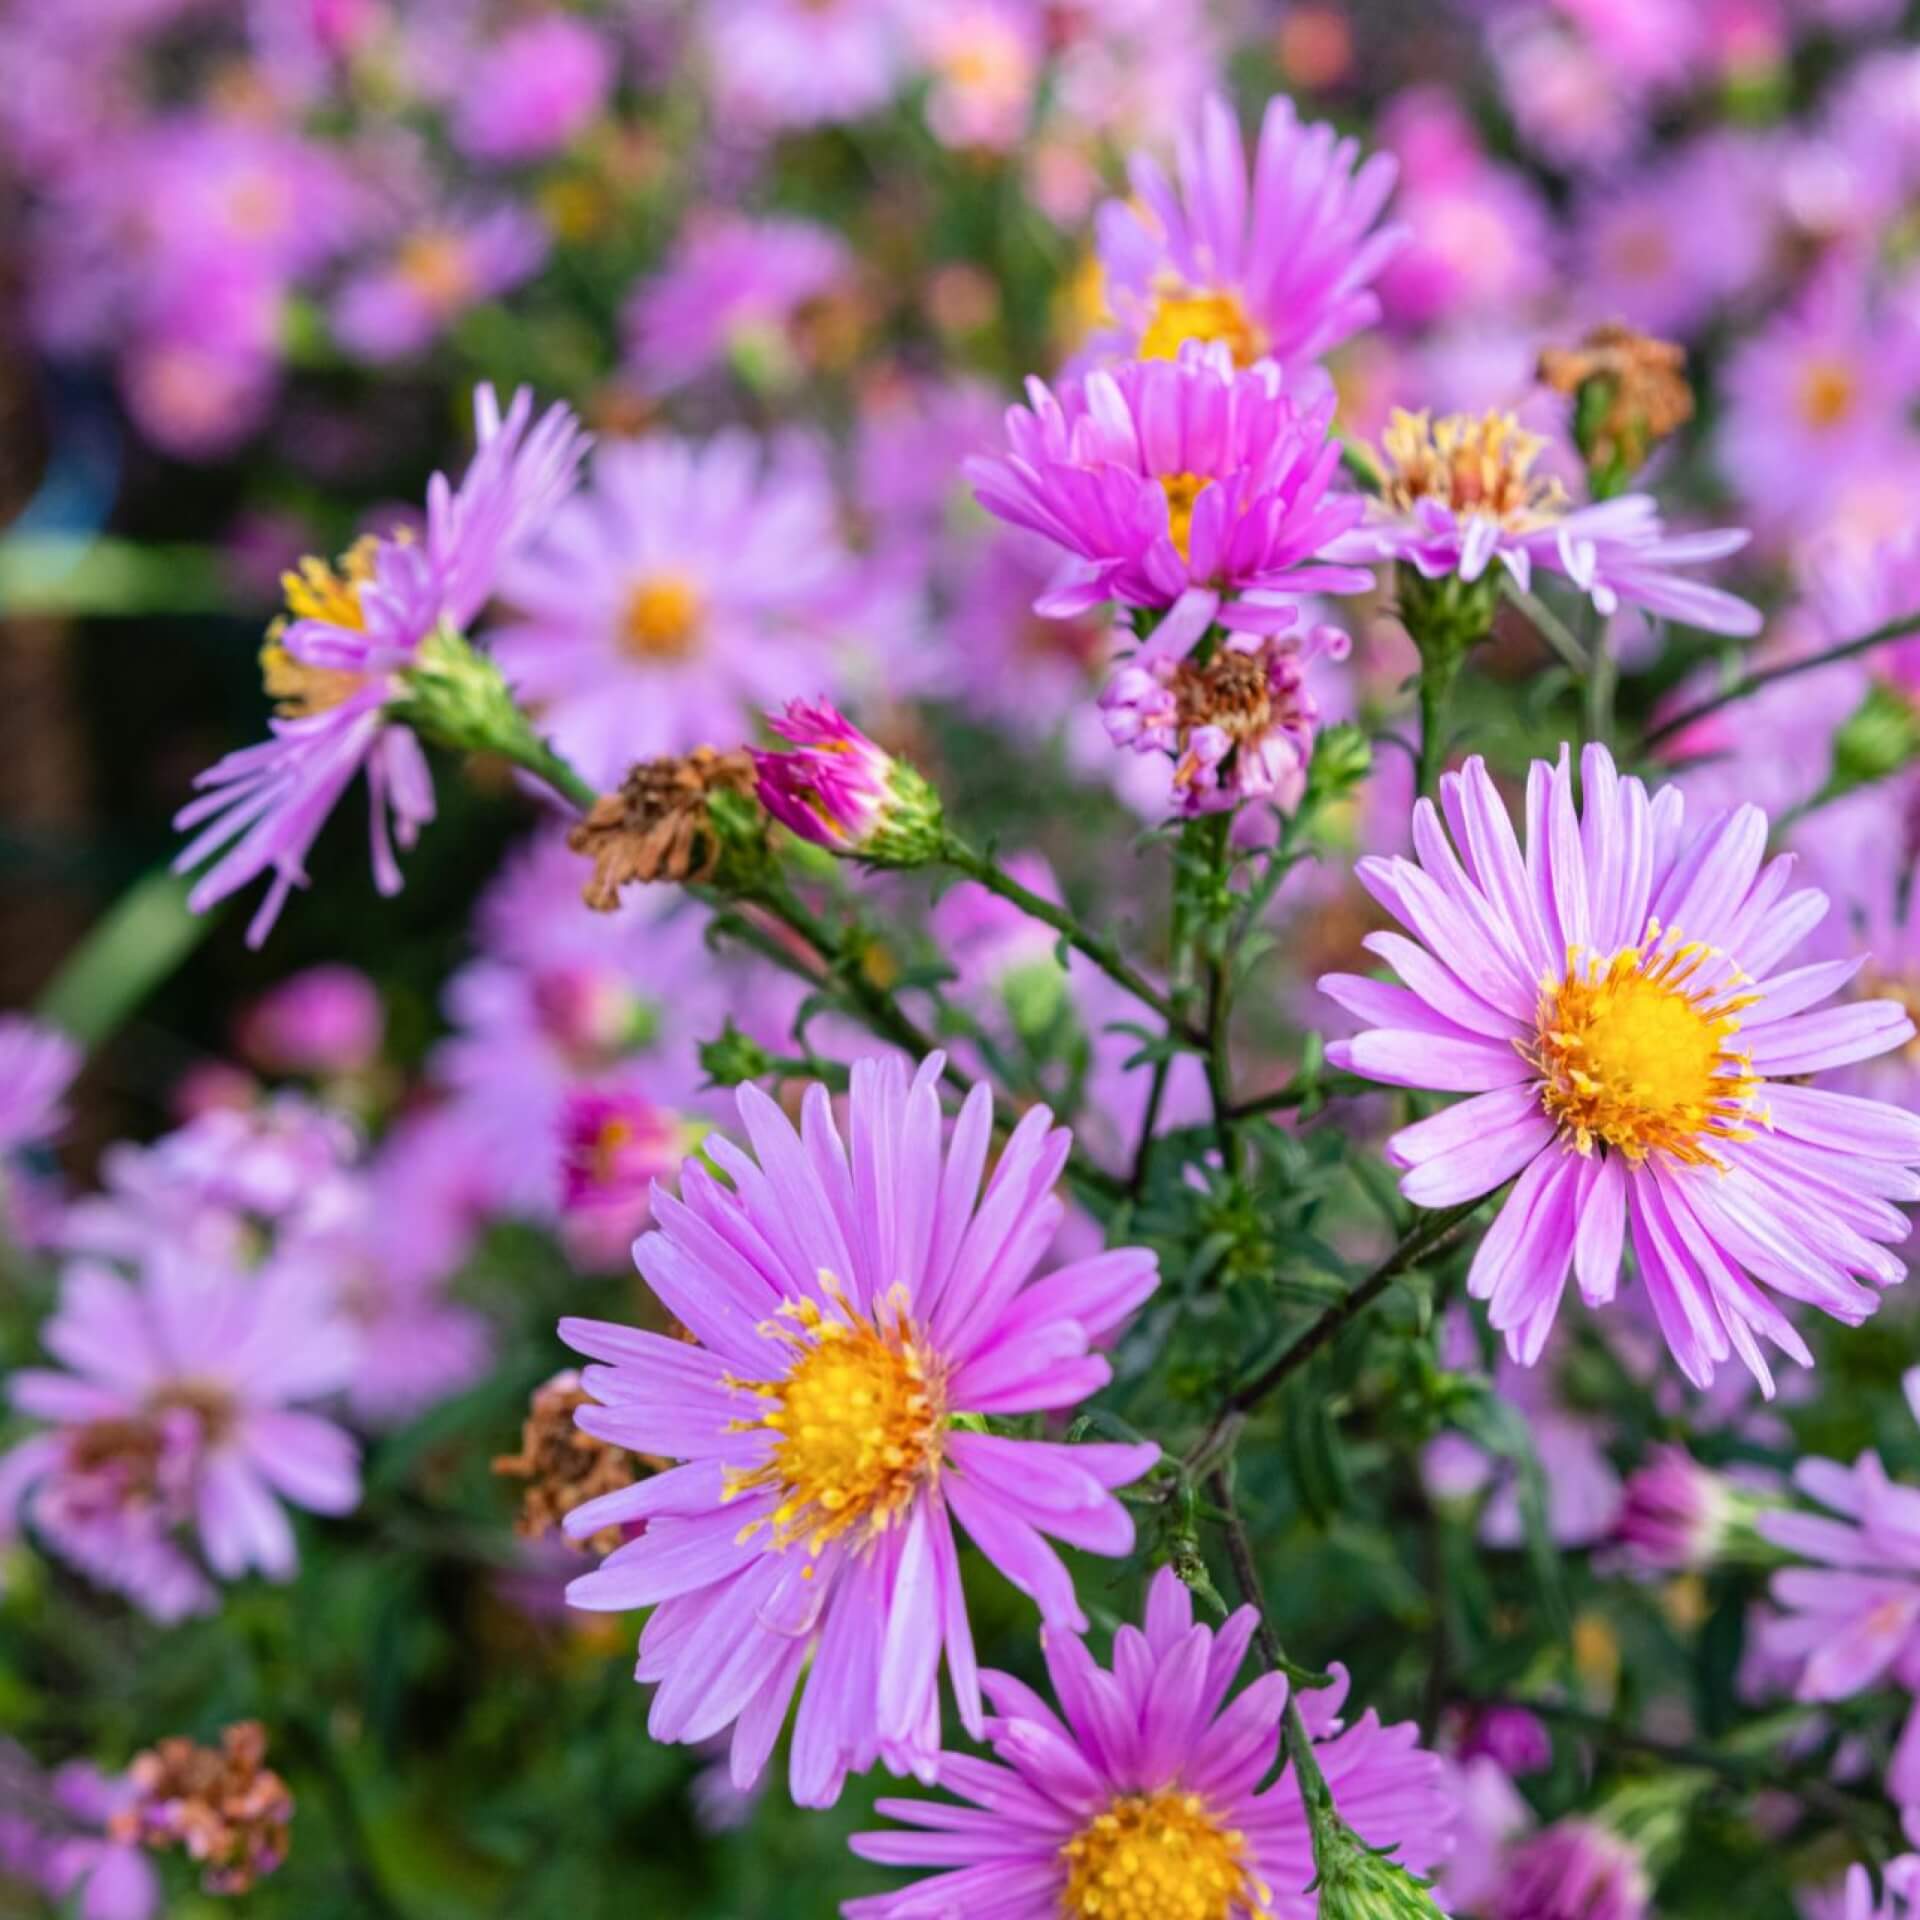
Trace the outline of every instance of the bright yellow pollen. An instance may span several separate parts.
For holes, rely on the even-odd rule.
[[[915,1498],[940,1473],[947,1420],[943,1380],[911,1324],[897,1310],[864,1315],[852,1309],[830,1274],[821,1279],[836,1309],[831,1315],[809,1300],[792,1303],[762,1330],[792,1348],[797,1358],[785,1378],[772,1382],[729,1382],[767,1402],[760,1419],[740,1423],[741,1429],[766,1428],[776,1436],[771,1460],[754,1473],[728,1476],[726,1498],[757,1487],[777,1487],[784,1496],[771,1518],[776,1546],[783,1548],[803,1540],[815,1556],[830,1541],[857,1529],[869,1540],[901,1521]]]
[[[1695,978],[1716,954],[1709,946],[1664,937],[1654,924],[1642,946],[1622,950],[1605,962],[1572,948],[1563,980],[1543,982],[1536,1038],[1527,1052],[1542,1073],[1541,1103],[1579,1153],[1589,1154],[1597,1144],[1621,1152],[1636,1165],[1656,1150],[1689,1164],[1724,1164],[1715,1144],[1750,1138],[1748,1099],[1759,1084],[1747,1056],[1730,1045],[1753,995],[1737,993],[1745,978],[1736,971],[1704,986]]]
[[[1186,341],[1224,341],[1237,365],[1249,366],[1266,354],[1267,342],[1264,332],[1253,323],[1237,296],[1225,290],[1194,289],[1174,279],[1159,287],[1152,314],[1137,351],[1140,359],[1175,359]]]
[[[364,631],[365,619],[359,593],[372,576],[377,539],[369,535],[356,542],[335,567],[312,555],[302,559],[298,570],[284,573],[281,580],[288,616],[291,620],[311,620],[348,631]],[[281,642],[285,621],[276,621],[260,654],[263,683],[281,718],[306,718],[338,706],[359,690],[364,676],[348,670],[311,665],[292,656]]]
[[[1413,413],[1395,409],[1381,443],[1387,471],[1382,491],[1388,506],[1403,513],[1421,499],[1436,499],[1456,513],[1488,515],[1510,530],[1532,528],[1561,515],[1567,502],[1558,481],[1533,475],[1531,469],[1547,443],[1520,427],[1513,415],[1490,411],[1483,416],[1453,415],[1434,421],[1429,411]]]
[[[1200,494],[1212,484],[1211,477],[1183,472],[1160,477],[1160,484],[1167,498],[1171,540],[1183,560],[1189,560],[1192,522],[1195,504]]]
[[[1836,360],[1817,361],[1807,368],[1800,383],[1799,396],[1801,412],[1808,425],[1817,430],[1827,430],[1840,426],[1852,416],[1859,396],[1859,384],[1852,368],[1844,362]]]
[[[620,635],[623,651],[641,661],[682,658],[692,651],[698,640],[703,607],[701,595],[692,581],[678,573],[664,572],[643,578],[629,594]]]
[[[1059,1905],[1066,1920],[1235,1920],[1272,1914],[1271,1890],[1247,1871],[1244,1835],[1215,1821],[1201,1797],[1171,1789],[1151,1795],[1132,1795],[1117,1799],[1061,1849],[1069,1877]]]

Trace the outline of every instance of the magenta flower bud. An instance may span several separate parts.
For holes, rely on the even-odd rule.
[[[1482,1755],[1490,1757],[1509,1775],[1520,1776],[1540,1772],[1551,1764],[1552,1741],[1542,1721],[1533,1713],[1517,1706],[1495,1705],[1474,1713],[1461,1738],[1459,1751],[1463,1762]]]
[[[1735,1516],[1736,1498],[1723,1477],[1700,1465],[1682,1446],[1668,1445],[1655,1448],[1648,1461],[1628,1477],[1616,1533],[1635,1564],[1647,1571],[1674,1572],[1703,1569],[1718,1559]]]
[[[362,1072],[377,1060],[384,1037],[384,1014],[377,987],[362,971],[345,965],[322,965],[295,974],[256,999],[241,1018],[237,1040],[239,1049],[253,1064],[267,1072],[322,1076]]]
[[[1558,1822],[1512,1851],[1501,1887],[1490,1908],[1493,1920],[1645,1920],[1652,1890],[1642,1854],[1631,1842],[1596,1822],[1572,1817]]]
[[[795,699],[781,715],[768,715],[770,728],[794,750],[754,753],[761,801],[769,813],[801,838],[839,853],[898,867],[923,864],[937,856],[942,838],[942,808],[936,791],[914,769],[885,752],[823,698],[811,703]]]

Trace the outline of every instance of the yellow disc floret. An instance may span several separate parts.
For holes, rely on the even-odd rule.
[[[628,595],[620,637],[621,648],[631,657],[642,661],[683,657],[693,650],[698,638],[702,614],[701,594],[691,580],[676,572],[661,572],[641,579]]]
[[[1211,477],[1183,472],[1161,476],[1159,483],[1167,499],[1171,541],[1183,560],[1190,560],[1190,544],[1193,514],[1197,498],[1212,484]]]
[[[1068,1920],[1242,1920],[1272,1914],[1271,1890],[1248,1870],[1244,1835],[1218,1822],[1200,1796],[1170,1788],[1155,1794],[1118,1797],[1060,1850],[1069,1875],[1059,1906]]]
[[[1733,1048],[1740,1012],[1754,1003],[1738,971],[1708,965],[1721,957],[1709,946],[1664,936],[1655,924],[1642,946],[1624,949],[1604,961],[1572,948],[1563,979],[1544,983],[1530,1056],[1542,1074],[1541,1104],[1583,1155],[1603,1145],[1638,1163],[1657,1150],[1688,1164],[1724,1164],[1718,1145],[1748,1138],[1749,1100],[1759,1083],[1747,1056]]]
[[[1236,365],[1249,367],[1267,352],[1266,335],[1252,320],[1238,297],[1229,291],[1192,288],[1177,280],[1168,280],[1157,287],[1154,305],[1138,349],[1139,359],[1177,359],[1181,348],[1188,340],[1225,342]]]
[[[870,1315],[854,1311],[830,1275],[821,1276],[834,1311],[807,1300],[791,1303],[762,1331],[792,1349],[794,1363],[784,1378],[772,1382],[730,1381],[767,1403],[759,1419],[739,1423],[741,1430],[764,1428],[776,1437],[769,1462],[752,1473],[730,1475],[725,1488],[729,1498],[754,1488],[773,1487],[783,1496],[771,1519],[776,1544],[782,1548],[801,1541],[816,1555],[831,1541],[857,1529],[868,1540],[903,1520],[914,1499],[937,1478],[943,1461],[947,1415],[942,1374],[897,1299]]]
[[[335,566],[311,555],[302,560],[297,571],[288,571],[280,577],[289,620],[310,620],[354,633],[366,630],[360,591],[371,580],[378,539],[369,535],[356,542]],[[338,706],[360,689],[364,676],[350,670],[312,665],[293,656],[282,643],[285,619],[272,626],[260,655],[263,684],[282,718],[306,718]]]
[[[1395,409],[1380,445],[1387,468],[1381,494],[1389,507],[1405,513],[1421,500],[1433,498],[1457,514],[1488,516],[1513,532],[1535,527],[1561,515],[1567,503],[1557,481],[1533,475],[1532,468],[1546,444],[1541,437],[1523,430],[1511,414],[1490,411],[1483,416],[1451,415],[1435,421],[1427,410],[1416,413]]]

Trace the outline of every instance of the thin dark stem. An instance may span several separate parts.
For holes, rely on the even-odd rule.
[[[1315,1099],[1379,1091],[1378,1084],[1350,1074],[1320,1072],[1312,1074],[1297,1074],[1284,1086],[1269,1093],[1235,1103],[1229,1110],[1231,1117],[1237,1121],[1295,1109]]]
[[[1083,925],[1071,912],[1026,887],[987,856],[950,834],[942,851],[945,862],[1052,929],[1166,1023],[1188,1046],[1205,1047],[1206,1036],[1184,1019],[1169,996],[1154,985],[1125,959],[1113,941]]]
[[[1184,1458],[1189,1471],[1198,1471],[1217,1457],[1248,1414],[1383,1296],[1390,1286],[1431,1254],[1441,1250],[1459,1236],[1481,1202],[1475,1201],[1423,1216],[1381,1264],[1336,1303],[1326,1308],[1276,1359],[1227,1394],[1202,1437]]]
[[[1128,1188],[1129,1197],[1137,1204],[1144,1195],[1157,1126],[1171,1069],[1171,1059],[1163,1055],[1154,1064],[1147,1103],[1134,1156]]]
[[[1869,652],[1894,640],[1920,631],[1920,610],[1891,621],[1867,633],[1820,652],[1746,677],[1720,692],[1672,716],[1650,729],[1640,742],[1643,753],[1728,706],[1751,697],[1766,688],[1802,674]]]

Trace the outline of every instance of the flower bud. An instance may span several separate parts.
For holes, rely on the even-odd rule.
[[[754,753],[759,798],[769,813],[803,840],[878,865],[901,867],[921,866],[939,857],[944,835],[943,811],[938,793],[915,769],[884,751],[825,700],[791,702],[783,714],[769,716],[769,725],[793,750]]]

